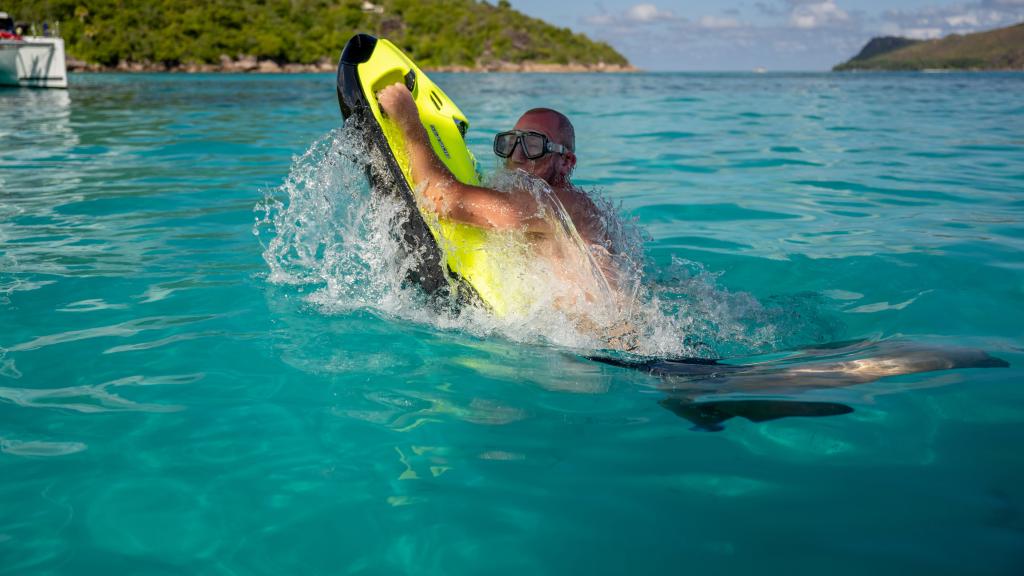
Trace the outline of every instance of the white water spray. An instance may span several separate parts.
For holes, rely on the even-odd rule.
[[[621,220],[613,204],[592,191],[607,245],[590,247],[582,243],[571,219],[558,202],[537,203],[553,207],[547,217],[556,220],[555,256],[538,257],[538,247],[525,242],[521,234],[495,234],[492,249],[510,262],[523,264],[512,276],[531,297],[528,309],[500,318],[479,305],[429,307],[421,290],[406,281],[408,271],[416,267],[415,256],[405,253],[395,232],[410,213],[403,204],[371,192],[365,172],[367,153],[356,130],[337,129],[325,135],[294,161],[287,180],[257,204],[254,233],[260,240],[272,283],[295,286],[320,312],[332,314],[367,308],[388,317],[486,337],[497,336],[523,343],[560,346],[586,352],[618,348],[646,356],[685,357],[761,352],[785,343],[772,319],[773,311],[749,295],[717,289],[716,277],[692,262],[678,261],[654,284],[645,281],[641,230],[634,222]],[[523,173],[498,170],[484,184],[498,190],[527,189],[537,197],[552,194],[545,184]]]

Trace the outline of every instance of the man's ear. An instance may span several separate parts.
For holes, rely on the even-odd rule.
[[[562,157],[563,161],[564,171],[567,176],[572,173],[576,164],[577,159],[575,153],[567,150],[563,153]]]

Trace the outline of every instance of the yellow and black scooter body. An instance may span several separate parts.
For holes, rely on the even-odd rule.
[[[465,135],[469,127],[467,119],[447,95],[422,72],[411,59],[389,41],[360,33],[349,40],[338,64],[337,89],[342,115],[346,122],[354,119],[365,132],[367,146],[376,150],[384,161],[382,166],[370,163],[369,173],[375,193],[395,195],[409,206],[411,216],[400,232],[406,250],[417,255],[418,266],[410,272],[410,279],[432,296],[452,294],[473,295],[497,314],[504,315],[517,304],[502,284],[500,265],[486,251],[487,231],[475,226],[440,218],[418,203],[403,135],[396,124],[381,113],[375,94],[387,86],[401,82],[411,91],[433,150],[460,182],[474,185],[479,183],[476,161],[466,145]]]

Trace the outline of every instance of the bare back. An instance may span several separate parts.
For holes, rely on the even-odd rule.
[[[555,194],[572,220],[573,224],[585,243],[591,246],[598,246],[610,252],[614,251],[604,224],[602,214],[591,198],[585,193],[574,187],[570,186],[555,190]]]

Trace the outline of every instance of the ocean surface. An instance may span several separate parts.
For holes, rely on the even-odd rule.
[[[981,349],[1011,365],[905,374],[842,388],[728,390],[714,379],[669,379],[588,360],[589,344],[552,336],[550,321],[508,326],[431,311],[402,285],[373,243],[374,206],[359,173],[336,158],[346,145],[331,75],[74,75],[69,91],[0,90],[0,574],[166,575],[325,574],[640,574],[1021,575],[1024,564],[1024,74],[652,74],[622,75],[432,75],[470,118],[469,143],[485,173],[495,168],[490,138],[534,105],[559,108],[575,121],[579,161],[575,182],[615,207],[642,262],[648,310],[661,319],[651,349],[807,367],[796,350],[841,341],[867,341],[859,359],[895,344]],[[704,427],[675,413],[666,398],[712,399],[828,400],[853,410],[841,415],[752,421],[740,416]]]

